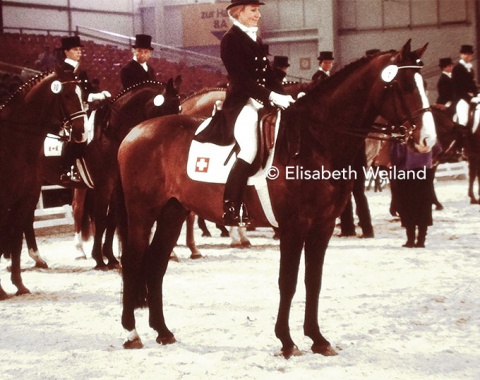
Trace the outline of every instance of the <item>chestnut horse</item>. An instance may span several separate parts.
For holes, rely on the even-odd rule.
[[[373,57],[365,57],[347,66],[330,78],[318,83],[291,107],[283,112],[272,165],[268,171],[270,178],[277,173],[276,178],[267,181],[273,213],[280,229],[280,271],[279,276],[280,302],[275,332],[282,344],[282,354],[287,358],[299,352],[290,334],[289,317],[292,299],[295,293],[302,250],[305,249],[305,277],[306,295],[304,333],[313,340],[312,351],[325,355],[336,355],[336,352],[320,332],[318,321],[318,307],[324,257],[335,223],[351,193],[353,178],[337,175],[348,169],[355,155],[362,145],[376,116],[381,114],[394,128],[389,132],[412,149],[428,152],[435,142],[435,131],[420,71],[420,58],[427,46],[412,52],[409,40],[399,52],[386,52]],[[175,343],[175,336],[166,326],[163,310],[163,278],[167,268],[169,255],[178,238],[183,223],[190,209],[207,220],[221,223],[224,185],[199,182],[189,178],[186,171],[188,151],[200,120],[186,116],[177,115],[153,119],[140,124],[129,133],[120,146],[118,158],[125,205],[119,227],[122,244],[123,304],[122,325],[129,333],[124,348],[139,348],[143,346],[135,326],[135,308],[148,305],[150,326],[158,332],[157,342],[163,344]],[[249,187],[246,199],[251,215],[258,226],[270,226],[254,189]],[[323,170],[336,175],[338,180],[289,178],[287,174],[292,168],[318,177]],[[150,231],[156,222],[156,229],[150,243]]]
[[[85,133],[86,113],[83,106],[79,84],[74,73],[57,68],[54,73],[44,73],[34,78],[17,90],[4,104],[0,105],[0,184],[0,253],[10,253],[12,262],[11,276],[12,282],[18,289],[17,294],[29,293],[21,278],[20,258],[24,230],[33,224],[33,216],[41,189],[39,161],[47,133],[57,134],[63,131],[64,135],[77,142],[81,142],[86,138]],[[0,299],[5,299],[9,295],[0,287]]]

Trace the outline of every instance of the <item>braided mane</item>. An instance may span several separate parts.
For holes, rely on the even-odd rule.
[[[19,87],[1,104],[0,105],[0,111],[2,110],[12,102],[16,97],[20,95],[24,95],[30,91],[30,89],[42,80],[48,76],[54,73],[53,71],[48,71],[50,72],[43,72],[30,79]]]
[[[142,82],[133,85],[124,89],[118,94],[113,98],[110,101],[110,103],[113,103],[126,94],[138,88],[143,87],[150,84],[158,85],[162,85],[166,86],[165,82],[161,82],[154,80],[147,80]]]
[[[194,97],[199,96],[212,91],[225,91],[226,89],[226,87],[205,87],[207,88],[202,88],[202,89],[194,93],[189,95],[183,99],[181,103],[183,103],[188,100],[189,100]]]

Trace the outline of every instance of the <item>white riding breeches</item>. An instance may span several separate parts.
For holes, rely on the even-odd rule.
[[[258,129],[258,110],[263,107],[260,103],[251,98],[250,98],[247,103],[240,112],[234,127],[234,136],[240,148],[240,151],[237,157],[252,165],[257,153],[258,137],[257,127]]]
[[[469,107],[469,106],[468,102],[463,99],[460,99],[457,104],[456,106],[456,110],[458,121],[457,119],[458,124],[463,125],[461,126],[466,126],[468,121]]]

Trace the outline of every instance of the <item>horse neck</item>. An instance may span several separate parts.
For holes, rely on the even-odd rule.
[[[369,127],[373,124],[376,114],[371,94],[377,74],[366,66],[358,69],[355,73],[340,80],[332,77],[329,84],[325,83],[321,91],[313,90],[313,99],[305,103],[309,105],[301,111],[305,115],[310,115],[308,123],[314,140],[318,142],[323,150],[332,157],[336,157],[342,165],[351,162],[356,153],[363,146]]]

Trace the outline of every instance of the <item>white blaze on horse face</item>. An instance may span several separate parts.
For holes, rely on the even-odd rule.
[[[432,148],[436,142],[437,137],[436,134],[434,121],[432,113],[430,111],[422,113],[422,127],[420,137],[420,144],[414,144],[419,152],[429,152]],[[429,108],[429,103],[424,86],[424,82],[422,77],[419,73],[415,73],[414,78],[421,97],[422,103],[422,108]]]

